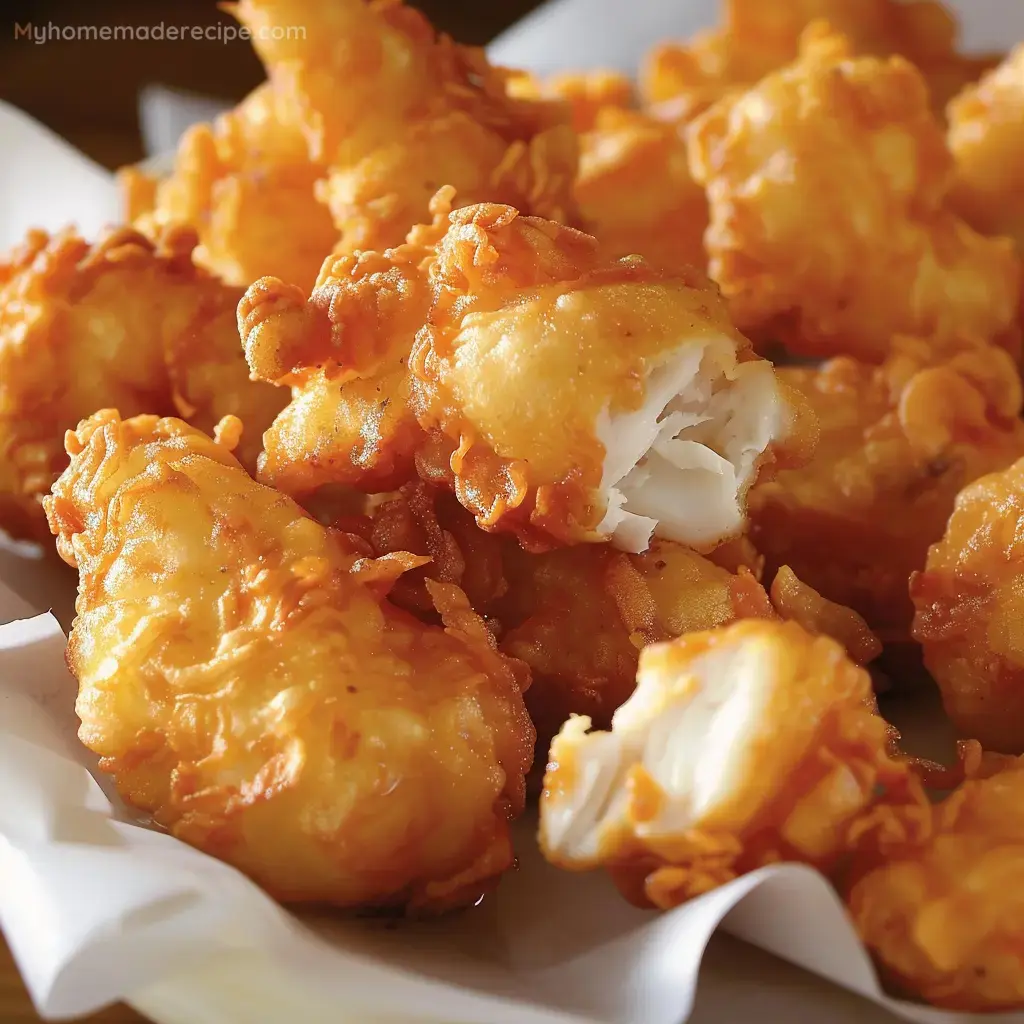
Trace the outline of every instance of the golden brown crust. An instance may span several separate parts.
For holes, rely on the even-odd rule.
[[[703,189],[693,180],[688,167],[683,129],[679,125],[643,113],[612,106],[597,111],[589,128],[580,136],[580,168],[574,189],[584,223],[613,257],[638,253],[657,266],[673,267],[689,263],[702,268],[708,263],[702,240],[708,224],[707,200]]]
[[[578,133],[584,133],[594,129],[607,110],[631,110],[636,104],[634,84],[629,77],[613,71],[600,70],[581,73],[562,73],[540,80],[525,72],[514,72],[507,84],[508,93],[516,98],[537,99],[560,99],[569,105],[572,127]]]
[[[294,387],[294,396],[268,432],[260,473],[261,479],[291,494],[305,496],[328,484],[343,484],[378,493],[403,484],[413,473],[415,448],[422,443],[422,431],[410,407],[409,355],[415,335],[426,319],[432,296],[425,264],[432,254],[433,228],[424,227],[411,234],[409,243],[383,253],[369,252],[328,258],[308,299],[302,290],[272,278],[260,279],[249,288],[238,307],[238,326],[251,372],[261,380]],[[449,208],[447,191],[441,192],[434,207],[436,220],[443,220]]]
[[[1021,940],[1020,909],[1024,835],[1020,810],[1024,781],[1019,759],[980,759],[976,754],[963,765],[966,777],[948,797],[935,807],[882,809],[875,831],[867,836],[844,888],[851,918],[886,980],[898,991],[951,1010],[985,1012],[1016,1009],[1024,999],[1024,986],[1018,953]]]
[[[940,115],[950,97],[999,59],[995,57],[958,54],[958,26],[951,12],[935,0],[901,3],[896,0],[861,0],[853,5],[845,0],[725,0],[722,24],[714,29],[698,33],[685,43],[665,42],[654,47],[641,69],[640,88],[646,103],[668,106],[687,121],[733,90],[745,89],[798,56],[800,35],[813,20],[825,19],[849,38],[855,54],[881,57],[900,54],[920,69],[928,83],[933,109]]]
[[[798,578],[790,567],[782,566],[772,582],[770,593],[772,605],[782,618],[798,623],[811,634],[828,636],[839,641],[851,659],[859,664],[868,664],[882,653],[882,643],[856,611],[826,599]]]
[[[752,490],[750,501],[753,543],[766,556],[770,573],[785,564],[826,598],[856,610],[886,642],[906,640],[913,611],[907,588],[911,574],[924,566],[928,545],[940,538],[959,490],[977,478],[1009,464],[1024,453],[1024,430],[1020,424],[1021,384],[1010,356],[989,345],[963,343],[961,350],[944,354],[932,344],[909,338],[897,338],[887,363],[875,368],[841,356],[818,368],[786,367],[778,371],[783,383],[799,391],[814,410],[821,428],[817,452],[805,466],[780,470]]]
[[[46,506],[61,554],[80,570],[80,591],[67,659],[79,682],[80,736],[114,777],[121,795],[183,840],[240,867],[280,899],[353,905],[394,904],[429,913],[476,900],[513,861],[507,822],[521,811],[535,735],[521,699],[529,678],[524,666],[498,653],[492,637],[456,586],[432,582],[428,588],[443,626],[426,626],[392,606],[384,596],[395,580],[424,560],[402,552],[370,560],[344,536],[312,521],[289,499],[253,481],[224,447],[178,420],[141,417],[124,421],[108,410],[68,434],[69,465]]]
[[[579,871],[604,866],[628,898],[642,905],[670,908],[766,864],[795,859],[828,870],[850,849],[855,830],[882,790],[894,801],[904,799],[910,776],[907,766],[891,756],[891,730],[875,710],[870,679],[831,639],[811,636],[795,623],[751,619],[646,648],[641,656],[637,692],[617,713],[610,734],[584,734],[587,719],[570,721],[552,744],[541,807],[540,843],[547,859],[562,867]],[[699,786],[679,744],[699,745],[687,757],[697,761],[719,708],[728,708],[732,741],[703,751],[718,767],[714,783],[702,776]]]
[[[245,431],[238,454],[254,469],[263,431],[283,405],[285,396],[267,385],[250,382],[236,331],[234,310],[241,293],[193,265],[196,234],[188,227],[175,225],[151,240],[127,226],[106,232],[92,245],[71,230],[52,236],[33,231],[0,269],[0,492],[4,506],[0,526],[17,535],[39,536],[44,528],[38,501],[65,465],[63,433],[100,408],[116,407],[128,415],[144,412],[178,413],[208,432],[226,414],[240,417]]]
[[[326,168],[315,192],[329,209],[340,238],[339,251],[380,250],[401,244],[410,228],[426,218],[431,198],[440,186],[453,185],[463,206],[487,200],[506,203],[530,213],[561,220],[575,219],[571,190],[578,156],[566,104],[508,94],[506,87],[509,74],[490,65],[481,49],[457,45],[447,35],[436,33],[422,13],[393,0],[372,3],[350,0],[328,6],[303,0],[242,0],[232,10],[253,32],[254,43],[271,79],[286,93],[308,143],[312,159]],[[308,27],[304,43],[259,35],[262,25],[300,24]]]
[[[154,236],[170,224],[188,223],[199,235],[195,261],[231,284],[244,287],[262,275],[274,275],[309,288],[325,255],[338,239],[329,211],[317,199],[314,186],[325,170],[308,156],[306,142],[287,91],[273,83],[264,83],[233,109],[211,123],[191,126],[179,142],[172,172],[157,182],[129,167],[119,175],[128,217],[143,231]]]
[[[712,223],[705,238],[711,275],[723,288],[738,326],[765,341],[782,341],[789,349],[814,355],[851,354],[877,363],[885,356],[892,334],[917,334],[943,344],[963,334],[990,341],[1015,331],[1021,267],[1009,241],[980,237],[951,211],[947,198],[954,168],[940,126],[929,110],[926,85],[915,68],[901,58],[853,57],[850,41],[817,22],[805,30],[799,59],[746,91],[722,100],[695,122],[688,135],[691,172],[708,191]]]
[[[956,164],[956,181],[951,199],[958,211],[972,226],[983,233],[1010,236],[1015,242],[1019,252],[1024,252],[1024,187],[1020,182],[1024,169],[1024,45],[1019,45],[1007,59],[975,84],[967,86],[948,106],[948,142]]]
[[[1003,471],[979,479],[960,493],[943,537],[929,550],[926,567],[912,580],[911,593],[916,611],[912,634],[923,645],[925,664],[939,685],[946,711],[961,735],[980,740],[986,749],[1016,754],[1024,751],[1024,675],[1020,668],[1024,643],[1019,610],[1020,525],[1024,520],[1024,463],[1019,461]]]

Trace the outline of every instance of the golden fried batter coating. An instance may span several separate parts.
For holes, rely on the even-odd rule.
[[[948,144],[956,163],[956,181],[951,200],[958,211],[974,228],[986,234],[1006,235],[1014,239],[1019,252],[1024,252],[1024,47],[1023,43],[997,68],[984,76],[976,85],[969,86],[949,104]]]
[[[738,326],[760,340],[782,342],[792,350],[816,355],[851,354],[877,363],[885,356],[892,334],[905,333],[934,338],[939,345],[963,335],[990,340],[1015,332],[1021,266],[1010,241],[981,237],[949,209],[948,198],[953,169],[941,127],[930,112],[925,84],[917,70],[902,59],[853,58],[850,41],[817,22],[804,33],[799,60],[749,89],[719,102],[691,126],[688,137],[691,173],[707,189],[711,225],[705,237],[710,274],[723,288]]]
[[[325,168],[309,158],[297,113],[286,92],[271,83],[264,83],[233,109],[209,124],[193,125],[180,140],[172,173],[158,182],[132,168],[121,172],[128,216],[147,235],[173,224],[188,224],[199,233],[196,261],[231,284],[244,286],[267,274],[308,289],[316,278],[321,262],[339,238],[328,209],[315,197],[315,185]]]
[[[21,538],[47,536],[40,500],[66,464],[63,433],[100,408],[114,405],[128,415],[142,412],[179,413],[207,431],[224,415],[239,415],[245,427],[240,457],[254,469],[263,431],[284,404],[282,395],[264,384],[250,382],[235,324],[235,309],[241,293],[195,267],[191,258],[196,236],[184,229],[165,232],[155,244],[130,229],[119,229],[91,245],[70,231],[52,237],[34,231],[0,268],[0,527]]]
[[[45,503],[61,556],[80,571],[80,589],[67,659],[79,682],[80,737],[101,759],[127,803],[147,812],[177,837],[244,870],[280,900],[325,902],[339,905],[398,904],[427,912],[475,900],[513,861],[507,823],[521,810],[535,736],[520,695],[527,678],[524,667],[497,653],[490,635],[456,586],[430,585],[444,628],[425,625],[392,606],[383,596],[396,577],[422,560],[407,554],[376,560],[359,558],[343,534],[323,528],[286,497],[253,481],[225,449],[179,420],[142,417],[124,421],[108,410],[85,422],[66,438],[71,462]]]
[[[1019,419],[1022,385],[1008,353],[988,345],[967,346],[933,366],[934,346],[908,337],[892,341],[892,355],[882,367],[872,367],[842,356],[819,367],[786,367],[777,371],[781,380],[804,395],[818,417],[820,432],[817,452],[805,466],[782,470],[753,489],[749,498],[753,543],[766,558],[769,573],[785,563],[826,598],[856,610],[885,641],[906,640],[913,612],[907,589],[911,573],[923,567],[929,545],[941,537],[958,491],[972,480],[1006,466],[1024,454],[1024,426]]]
[[[589,732],[587,717],[572,717],[552,743],[541,803],[540,843],[547,860],[570,871],[606,867],[626,895],[638,903],[668,908],[725,883],[743,873],[779,860],[798,860],[826,869],[847,849],[849,828],[870,808],[879,787],[903,788],[910,772],[890,755],[892,731],[875,709],[870,677],[832,639],[811,637],[800,625],[753,619],[646,648],[641,655],[636,692],[614,715],[611,732]]]
[[[541,82],[523,73],[510,81],[509,87],[516,96],[559,97],[571,104],[573,128],[579,133],[580,157],[574,192],[582,225],[600,241],[604,250],[616,257],[638,253],[654,264],[669,266],[688,263],[704,268],[706,262],[702,236],[708,224],[707,203],[703,189],[694,182],[689,170],[683,128],[671,118],[659,118],[634,109],[632,83],[624,76],[609,72],[596,72],[584,75],[560,75]]]
[[[811,587],[800,580],[789,566],[782,566],[776,574],[771,586],[770,597],[772,605],[782,618],[797,622],[811,634],[829,636],[839,641],[851,659],[860,664],[868,664],[882,653],[882,644],[860,615],[854,610],[825,599]]]
[[[370,524],[345,523],[368,540],[375,556],[404,551],[431,557],[430,563],[405,574],[392,591],[392,600],[429,621],[437,617],[424,581],[431,579],[460,586],[499,639],[501,650],[529,665],[534,682],[527,694],[527,703],[544,746],[571,713],[586,713],[603,726],[634,688],[639,650],[644,644],[748,616],[775,614],[763,588],[749,570],[733,573],[681,545],[658,540],[642,555],[625,554],[606,544],[584,545],[537,554],[524,551],[514,538],[481,530],[450,493],[419,483],[404,488],[373,511]]]
[[[318,192],[331,210],[344,252],[399,246],[412,226],[424,220],[433,194],[444,184],[456,187],[462,205],[491,200],[511,204],[526,212],[560,220],[573,219],[571,189],[578,156],[565,104],[510,97],[506,89],[508,74],[489,65],[482,50],[455,44],[449,37],[437,34],[423,15],[395,0],[339,0],[327,5],[314,0],[241,0],[232,10],[252,31],[255,46],[273,82],[280,83],[298,107],[312,156],[327,165],[327,174]],[[305,39],[291,39],[261,29],[284,25],[305,25]]]
[[[637,111],[608,107],[598,111],[591,127],[580,136],[580,166],[574,192],[583,222],[614,257],[638,253],[654,264],[670,268],[686,262],[702,268],[708,263],[702,240],[708,224],[708,205],[703,188],[696,184],[690,173],[682,127]]]
[[[723,25],[697,35],[685,44],[664,43],[654,48],[641,72],[641,88],[646,101],[656,103],[670,101],[680,116],[689,119],[731,91],[745,88],[798,57],[800,35],[813,20],[824,19],[847,36],[857,55],[901,55],[920,69],[928,84],[934,109],[940,113],[948,99],[999,59],[991,56],[967,56],[957,53],[958,26],[953,15],[935,0],[915,0],[911,3],[886,0],[725,0]]]
[[[410,387],[409,358],[416,333],[426,320],[432,298],[427,269],[437,235],[443,232],[448,207],[441,199],[435,206],[435,227],[414,231],[406,244],[380,253],[369,251],[327,260],[308,300],[303,290],[271,277],[259,280],[249,288],[238,308],[238,329],[252,374],[258,379],[292,387],[292,399],[267,433],[259,479],[291,494],[306,496],[327,485],[344,484],[377,494],[402,484],[414,474],[414,454],[423,434],[409,406]]]
[[[947,714],[962,735],[977,739],[988,749],[1010,753],[1024,752],[1024,608],[1021,576],[1024,571],[1024,460],[980,479],[960,492],[944,535],[929,551],[925,570],[913,579],[911,593],[916,611],[912,634],[923,646],[925,663],[940,688]]]
[[[780,570],[769,597],[750,568],[724,566],[737,560],[735,551],[716,551],[708,558],[675,543],[656,540],[645,554],[625,554],[607,544],[578,546],[537,554],[524,551],[513,538],[483,532],[450,494],[415,483],[381,504],[368,523],[345,525],[367,539],[375,556],[404,551],[431,557],[431,563],[405,573],[391,592],[391,599],[427,621],[436,618],[426,579],[459,585],[499,639],[500,650],[528,664],[534,681],[525,698],[545,753],[550,739],[571,714],[586,714],[597,728],[609,728],[612,714],[634,689],[639,652],[644,645],[747,618],[794,618],[811,631],[839,638],[854,659],[866,663],[878,655],[880,644],[854,612],[827,602],[786,568]]]
[[[461,212],[439,245],[430,272],[437,296],[428,325],[417,337],[410,363],[417,377],[412,400],[421,425],[446,437],[455,492],[484,528],[500,524],[528,540],[540,533],[561,542],[613,538],[628,550],[645,550],[652,532],[706,550],[742,530],[744,492],[770,442],[786,431],[770,365],[750,359],[747,341],[733,329],[717,294],[700,274],[682,266],[664,274],[637,258],[608,262],[594,247],[593,239],[552,223],[517,217],[513,209],[488,205]]]
[[[511,96],[527,99],[557,99],[568,103],[571,114],[571,123],[574,130],[580,133],[593,129],[605,110],[612,108],[625,110],[635,107],[634,84],[627,76],[611,71],[594,71],[586,73],[567,73],[540,80],[524,72],[514,72],[505,85]]]
[[[611,539],[626,550],[644,551],[653,533],[706,550],[743,530],[746,489],[794,424],[769,364],[752,356],[748,341],[733,328],[716,289],[694,268],[658,270],[638,257],[610,260],[592,237],[550,221],[521,216],[511,207],[484,204],[445,215],[450,192],[442,189],[434,201],[435,224],[413,231],[405,247],[328,263],[308,304],[297,290],[273,281],[256,282],[239,307],[239,327],[254,376],[294,387],[294,399],[267,437],[261,478],[298,496],[335,481],[374,492],[398,478],[412,453],[420,476],[451,487],[482,527],[514,533],[531,546]]]
[[[1021,949],[1024,938],[1024,764],[1013,761],[969,779],[923,817],[918,808],[896,809],[888,818],[883,842],[871,843],[859,858],[848,887],[847,904],[854,923],[888,981],[905,993],[949,1009],[980,1012],[1017,1009],[1024,1005],[1024,972],[1021,968]]]

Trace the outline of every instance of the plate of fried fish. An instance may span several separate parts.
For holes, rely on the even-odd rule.
[[[267,80],[232,110],[187,130],[165,167],[121,170],[122,222],[96,234],[35,228],[0,262],[0,528],[21,552],[3,561],[11,585],[62,560],[78,597],[67,637],[45,616],[0,627],[0,690],[10,711],[0,755],[33,780],[23,819],[0,817],[1,869],[26,882],[0,898],[0,919],[40,1006],[58,1014],[129,996],[160,1021],[215,1019],[214,1003],[177,1005],[163,974],[197,969],[215,945],[236,985],[241,963],[281,983],[247,1021],[303,990],[303,961],[381,1019],[659,1022],[687,1017],[706,940],[718,924],[914,1020],[1024,1009],[1024,675],[1024,391],[1021,384],[1024,115],[1024,24],[1000,13],[926,0],[723,0],[721,6],[638,4],[644,59],[550,62],[557,25],[582,18],[570,56],[627,16],[613,4],[557,3],[512,31],[492,52],[458,44],[400,0],[242,0],[230,6],[263,63]],[[48,950],[24,930],[34,898],[55,909],[51,931],[76,934]],[[68,878],[88,870],[101,900],[67,896]],[[60,790],[75,771],[81,805]]]

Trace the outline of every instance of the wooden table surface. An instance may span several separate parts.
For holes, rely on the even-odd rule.
[[[261,80],[261,67],[246,44],[134,42],[54,42],[41,45],[14,38],[13,23],[122,25],[159,24],[210,24],[231,19],[217,11],[211,0],[94,0],[87,5],[74,0],[31,0],[5,5],[0,15],[0,97],[32,114],[105,166],[112,168],[141,158],[136,102],[139,88],[153,82],[236,100]],[[481,44],[537,4],[538,0],[497,0],[487,5],[461,0],[413,0],[439,26],[461,41]],[[0,1024],[38,1024],[38,1019],[7,949],[0,938]],[[138,1024],[144,1019],[125,1006],[114,1006],[88,1019],[88,1024]]]

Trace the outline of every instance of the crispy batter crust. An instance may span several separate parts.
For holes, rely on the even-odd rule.
[[[962,735],[979,740],[986,748],[1011,753],[1024,752],[1024,620],[1021,614],[1019,577],[1024,560],[1021,539],[1024,516],[1024,462],[1018,461],[1007,469],[979,479],[960,493],[943,537],[929,550],[926,567],[912,581],[911,592],[916,611],[912,634],[923,646],[925,663],[941,689],[945,710]]]
[[[431,581],[428,587],[443,626],[427,626],[391,605],[384,596],[395,579],[424,560],[404,552],[368,560],[344,535],[321,527],[289,499],[253,481],[227,450],[179,420],[141,417],[125,421],[107,410],[67,434],[70,463],[45,504],[61,555],[80,571],[80,591],[67,659],[79,682],[80,737],[113,776],[123,797],[182,839],[243,869],[281,900],[326,902],[340,905],[397,904],[428,912],[475,900],[513,862],[507,822],[523,809],[525,773],[532,760],[534,731],[521,700],[528,678],[524,666],[496,652],[493,639],[458,587]]]
[[[1024,427],[1020,424],[1021,383],[1011,357],[1000,348],[968,343],[945,354],[932,343],[898,337],[886,362],[877,368],[840,356],[819,368],[787,367],[778,370],[780,379],[803,395],[817,416],[820,428],[817,452],[805,466],[779,470],[772,479],[756,485],[751,494],[752,540],[767,559],[769,573],[785,563],[827,598],[855,609],[887,641],[906,641],[913,612],[907,588],[911,574],[924,566],[928,545],[940,539],[958,492],[974,479],[1006,466],[1024,454]]]
[[[254,469],[263,431],[284,404],[282,395],[266,384],[250,382],[236,329],[234,311],[241,294],[195,266],[191,260],[197,237],[190,229],[179,227],[162,232],[154,242],[128,227],[112,230],[91,245],[72,231],[52,236],[36,231],[0,267],[0,527],[17,536],[41,537],[46,531],[39,500],[66,464],[62,434],[99,408],[115,406],[128,415],[144,412],[177,413],[207,431],[224,415],[238,415],[246,428],[238,454]]]
[[[1024,979],[1020,967],[1021,924],[1024,859],[1024,820],[1020,812],[1024,791],[1024,772],[1018,759],[980,758],[975,750],[963,781],[940,805],[884,809],[865,842],[845,887],[850,916],[887,980],[901,992],[924,998],[934,1005],[960,1011],[988,1012],[1017,1008],[1024,1000]]]
[[[762,339],[782,342],[791,350],[815,355],[850,354],[876,362],[883,358],[894,333],[918,334],[942,344],[965,334],[988,341],[1015,332],[1021,267],[1009,240],[982,238],[950,210],[948,197],[954,171],[941,128],[929,109],[926,85],[917,69],[901,58],[855,57],[849,40],[817,22],[805,31],[799,59],[748,89],[720,101],[695,122],[688,136],[691,172],[708,191],[711,225],[705,238],[711,276],[723,287],[738,326]]]
[[[1019,45],[1005,61],[975,84],[969,85],[949,104],[948,142],[956,164],[956,180],[952,200],[958,211],[972,226],[986,234],[1007,235],[1015,241],[1019,252],[1024,252],[1024,187],[1021,180],[1024,173],[1024,45]]]
[[[641,656],[637,691],[615,716],[611,733],[588,733],[588,719],[571,719],[552,743],[541,806],[540,844],[548,860],[571,871],[606,867],[626,896],[639,903],[667,909],[768,863],[796,859],[828,870],[849,847],[851,830],[870,808],[882,786],[900,793],[906,788],[909,768],[891,755],[892,733],[875,709],[870,679],[830,638],[813,637],[795,623],[753,619],[646,648]],[[686,743],[713,745],[687,752]]]
[[[748,87],[797,57],[801,33],[815,19],[825,19],[849,38],[856,55],[901,55],[919,68],[927,81],[934,111],[939,114],[954,94],[999,60],[995,55],[966,56],[957,52],[957,23],[952,13],[935,0],[902,3],[897,0],[770,0],[725,0],[723,24],[714,29],[699,33],[685,43],[665,42],[653,48],[640,73],[641,92],[648,103],[663,105],[687,120],[730,92]]]

